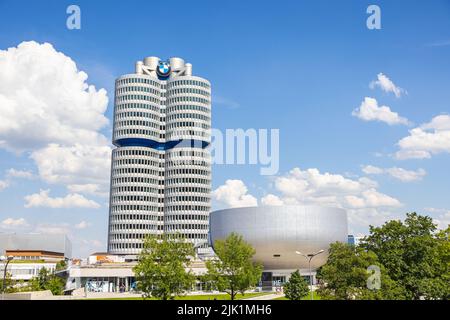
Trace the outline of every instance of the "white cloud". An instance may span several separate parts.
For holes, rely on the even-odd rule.
[[[369,97],[365,97],[364,101],[361,103],[360,107],[353,110],[352,115],[362,120],[367,121],[380,121],[386,123],[390,125],[395,125],[399,124],[408,125],[411,123],[405,118],[401,117],[398,113],[394,112],[387,106],[378,106],[378,103],[376,99]]]
[[[381,168],[370,165],[367,165],[363,167],[362,170],[365,174],[380,174],[384,173],[384,170]]]
[[[450,115],[440,115],[433,118],[431,121],[409,131],[409,136],[403,138],[396,144],[399,146],[400,150],[396,152],[395,157],[400,160],[409,159],[420,159],[429,158],[433,155],[441,153],[450,153]]]
[[[109,180],[110,154],[111,150],[109,140],[99,131],[109,124],[104,114],[108,104],[107,92],[103,89],[97,90],[94,86],[87,83],[88,74],[77,69],[76,63],[69,57],[55,50],[50,43],[22,42],[16,47],[0,51],[0,115],[0,148],[19,153],[25,151],[30,152],[31,159],[35,161],[40,177],[47,183],[76,184],[99,183],[106,189]]]
[[[212,192],[212,197],[219,202],[223,203],[229,207],[240,207],[257,206],[257,199],[251,195],[247,194],[248,190],[244,183],[240,180],[227,180],[224,185],[221,186]]]
[[[4,190],[5,189],[9,186],[9,182],[7,181],[0,180],[0,191]]]
[[[397,98],[401,97],[402,94],[405,93],[405,90],[395,85],[387,76],[380,72],[377,76],[377,80],[372,81],[369,85],[371,89],[378,87],[384,91],[387,92],[392,92]]]
[[[91,225],[90,223],[83,220],[84,221],[82,221],[74,226],[77,229],[85,229]]]
[[[5,218],[0,224],[0,228],[8,229],[13,228],[17,228],[24,227],[28,226],[28,225],[27,221],[23,218],[13,219],[15,218]]]
[[[272,194],[267,194],[267,195],[261,198],[261,203],[262,205],[271,206],[278,206],[283,205],[283,201],[277,196]]]
[[[32,179],[34,178],[34,176],[32,172],[27,170],[17,170],[13,168],[9,168],[11,169],[7,170],[7,177],[17,178]]]
[[[376,225],[385,221],[387,217],[392,214],[385,209],[392,209],[402,206],[401,202],[395,198],[377,191],[378,186],[376,182],[365,177],[357,179],[350,179],[338,174],[322,173],[317,169],[313,168],[302,170],[299,168],[294,168],[287,175],[276,177],[274,183],[274,187],[279,195],[268,194],[261,199],[262,204],[269,205],[278,205],[315,204],[327,206],[335,206],[347,209],[349,216],[349,220],[356,224],[363,225],[372,224]]]
[[[426,174],[425,170],[420,168],[417,170],[408,170],[401,168],[397,167],[387,168],[381,168],[370,165],[367,165],[362,168],[363,173],[374,175],[387,174],[390,176],[403,182],[409,182],[421,180]]]
[[[72,193],[76,193],[89,194],[103,197],[107,197],[108,196],[108,192],[102,192],[101,190],[101,186],[98,184],[73,184],[67,186],[68,191]]]
[[[105,189],[109,181],[111,149],[109,146],[93,146],[77,144],[67,147],[56,144],[51,144],[46,147],[36,151],[31,156],[35,161],[38,167],[39,173],[42,179],[49,183],[75,184],[96,183],[102,184]]]
[[[25,197],[26,204],[25,205],[26,208],[37,207],[63,208],[74,208],[78,207],[83,208],[98,208],[101,206],[99,204],[92,200],[87,199],[83,196],[75,193],[66,195],[65,197],[59,197],[53,198],[49,196],[50,190],[40,190],[40,192],[38,193],[26,196]]]
[[[1,144],[4,148],[21,151],[44,146],[49,143],[72,144],[76,142],[100,143],[103,138],[96,132],[109,122],[104,115],[108,101],[105,89],[96,90],[94,86],[86,84],[87,74],[78,70],[74,60],[55,50],[52,45],[48,43],[40,44],[34,41],[22,42],[19,46],[0,51],[0,106],[0,112],[2,116],[0,124],[0,136]]]

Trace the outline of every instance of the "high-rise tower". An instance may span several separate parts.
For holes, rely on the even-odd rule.
[[[211,168],[208,146],[211,138],[211,90],[209,81],[192,75],[192,65],[179,58],[170,58],[167,62],[155,57],[148,57],[141,61],[137,61],[135,73],[121,76],[116,81],[113,138],[113,143],[116,147],[112,153],[108,245],[108,252],[114,254],[137,255],[142,248],[142,241],[147,234],[180,234],[194,243],[206,242],[208,233],[208,219],[210,210]]]

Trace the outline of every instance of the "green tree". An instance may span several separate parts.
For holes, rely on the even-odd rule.
[[[48,280],[46,284],[45,285],[45,290],[49,290],[51,291],[53,295],[62,295],[64,292],[65,285],[65,281],[61,278],[55,275],[52,275]]]
[[[415,213],[408,213],[404,222],[396,220],[389,221],[380,227],[370,227],[370,235],[365,238],[361,245],[364,249],[375,253],[391,278],[404,288],[404,292],[407,299],[449,299],[449,284],[450,274],[449,259],[450,255],[449,236],[449,230],[437,233],[437,228],[430,217],[419,215]]]
[[[320,282],[317,292],[322,299],[343,300],[348,300],[359,299],[363,300],[386,299],[403,299],[402,288],[389,278],[384,268],[380,263],[375,253],[366,250],[362,248],[344,243],[337,242],[330,245],[329,256],[326,264],[319,269],[317,276]],[[367,272],[369,266],[377,266],[380,271],[380,281],[381,287],[378,289],[368,289],[368,280],[371,274]]]
[[[212,286],[220,291],[228,293],[233,301],[238,292],[245,293],[245,291],[255,286],[258,281],[261,277],[262,271],[262,265],[258,263],[253,263],[252,258],[255,253],[254,248],[243,240],[242,236],[232,232],[225,240],[216,240],[214,246],[214,250],[218,258],[206,262],[208,272],[207,276]]]
[[[150,236],[145,239],[143,249],[140,254],[138,259],[138,263],[133,269],[136,275],[137,281],[137,288],[142,291],[144,299],[152,296],[164,300],[173,299],[191,289],[195,281],[195,277],[191,271],[185,271],[190,266],[191,258],[194,257],[195,253],[192,243],[186,241],[180,237],[170,238],[166,235],[160,237]]]
[[[284,284],[284,292],[286,297],[290,300],[300,300],[308,294],[309,290],[307,282],[301,275],[300,276],[299,269],[291,274],[289,281]]]
[[[66,261],[64,260],[60,260],[56,265],[56,269],[57,271],[66,269],[67,265]]]

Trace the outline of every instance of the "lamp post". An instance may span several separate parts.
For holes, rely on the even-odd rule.
[[[311,300],[314,300],[313,293],[313,282],[311,266],[311,261],[315,256],[324,252],[324,250],[322,249],[315,253],[304,254],[298,251],[296,251],[296,254],[304,256],[307,260],[308,258],[309,268],[310,284],[310,288]]]
[[[2,261],[6,261],[4,268],[3,280],[2,285],[2,300],[3,300],[5,289],[6,276],[8,264],[13,260],[13,256],[9,256],[5,257],[6,256],[1,256],[0,259]]]

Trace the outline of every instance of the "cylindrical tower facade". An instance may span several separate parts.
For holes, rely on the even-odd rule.
[[[203,247],[207,247],[207,239],[209,222],[211,182],[211,167],[209,150],[205,148],[211,141],[211,91],[210,84],[207,80],[197,77],[189,76],[179,76],[169,80],[167,90],[166,127],[166,138],[171,141],[179,141],[176,147],[166,151],[165,164],[165,232],[172,234],[179,234],[197,244],[204,242]]]
[[[120,77],[116,80],[113,143],[117,147],[112,154],[110,204],[108,239],[108,252],[114,254],[137,255],[142,248],[142,242],[146,235],[150,234],[154,235],[163,233],[178,234],[195,243],[203,243],[207,247],[208,222],[210,209],[211,171],[210,155],[207,147],[210,143],[211,117],[211,87],[207,80],[192,75],[192,65],[184,63],[184,59],[174,58],[164,62],[156,57],[148,57],[142,62],[136,62],[136,73]]]

